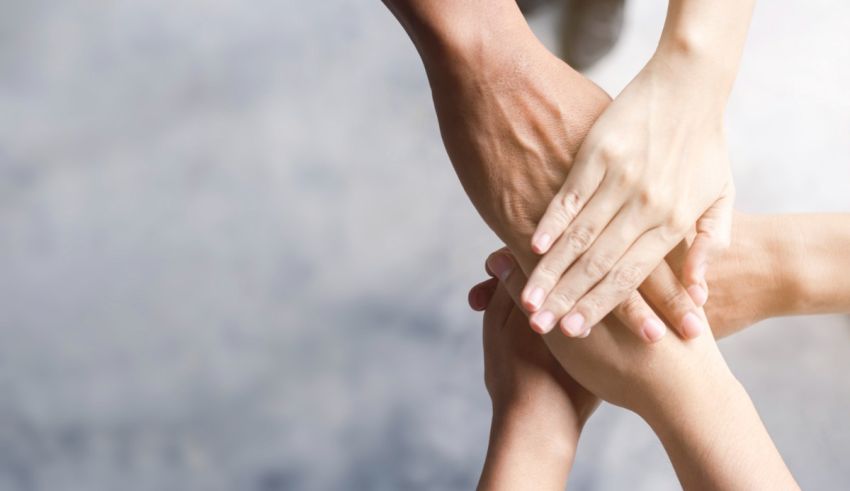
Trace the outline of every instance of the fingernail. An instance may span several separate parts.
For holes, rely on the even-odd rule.
[[[698,307],[702,307],[707,301],[708,295],[705,289],[700,285],[693,285],[687,288],[688,293],[691,298]]]
[[[657,319],[653,318],[649,318],[644,321],[641,330],[642,334],[648,342],[654,343],[662,339],[666,332],[666,326]]]
[[[488,265],[491,270],[501,281],[505,281],[512,271],[513,269],[513,263],[509,258],[502,254],[495,254],[489,258]]]
[[[541,253],[546,250],[549,246],[551,242],[551,236],[546,233],[542,233],[538,235],[533,239],[533,245],[537,252]]]
[[[555,318],[553,313],[547,310],[533,316],[532,321],[532,325],[536,327],[539,332],[544,334],[549,332],[553,327],[555,322]]]
[[[540,287],[534,287],[528,297],[528,302],[531,309],[535,310],[539,309],[542,303],[544,295],[544,290]]]
[[[588,337],[591,334],[592,328],[591,326],[584,331],[584,333],[577,337],[580,339],[583,339]]]
[[[683,317],[682,326],[683,333],[687,339],[692,339],[700,335],[703,330],[703,323],[696,314],[689,312]]]
[[[576,337],[580,335],[584,332],[584,327],[585,317],[580,313],[574,313],[565,318],[562,322],[562,326],[566,334],[572,337]]]

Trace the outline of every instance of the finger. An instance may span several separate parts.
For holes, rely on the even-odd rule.
[[[594,196],[568,229],[557,241],[549,252],[543,256],[530,275],[528,284],[522,294],[523,306],[529,311],[534,312],[540,309],[544,301],[567,270],[594,242],[605,227],[622,207],[622,197],[609,190],[601,189]]]
[[[514,267],[510,274],[506,276],[505,281],[499,283],[515,303],[521,308],[520,296],[524,285],[525,285],[526,279],[521,269],[517,267]],[[509,253],[505,254],[516,264],[515,258]]]
[[[610,272],[614,266],[639,237],[649,228],[647,223],[641,223],[642,219],[634,208],[628,208],[615,216],[592,245],[557,281],[556,285],[547,295],[542,305],[532,318],[533,323],[539,323],[539,329],[554,326],[553,320],[560,319],[572,309],[574,305]],[[578,323],[579,318],[575,317],[568,322],[570,336],[580,336],[586,326]],[[536,285],[533,278],[526,288],[533,292]],[[612,304],[606,314],[617,304]]]
[[[517,306],[522,309],[519,299],[519,295],[525,285],[526,279],[513,256],[508,250],[496,252],[490,255],[487,260],[487,266],[496,276],[499,282],[503,285],[514,300],[517,301]]]
[[[563,185],[548,206],[532,237],[532,250],[539,255],[547,252],[552,244],[560,237],[589,201],[597,190],[604,177],[605,171],[603,166],[577,162],[569,173]]]
[[[500,253],[505,253],[510,254],[510,250],[506,247],[502,247],[491,253],[488,257],[488,258],[495,254]],[[492,277],[496,277],[497,276],[490,268],[488,262],[488,260],[485,260],[485,271],[488,275]]]
[[[580,336],[629,297],[663,259],[676,243],[661,227],[657,227],[642,235],[599,283],[578,301],[575,306],[560,322],[561,330],[568,336]]]
[[[676,275],[666,262],[662,262],[641,285],[640,290],[644,297],[655,309],[679,334],[684,339],[692,339],[699,336],[708,326],[702,321],[698,306],[681,283]]]
[[[625,301],[617,306],[613,312],[618,319],[629,329],[648,343],[653,343],[662,339],[666,333],[667,329],[664,323],[656,314],[636,289],[628,297]]]
[[[686,256],[682,272],[683,282],[687,285],[689,294],[699,306],[704,305],[708,298],[705,276],[709,261],[728,247],[731,241],[731,234],[734,198],[734,191],[727,191],[699,218],[696,224],[696,236]]]
[[[471,308],[476,311],[482,311],[487,308],[498,285],[498,278],[489,278],[489,279],[479,283],[470,289],[468,296],[468,302]]]

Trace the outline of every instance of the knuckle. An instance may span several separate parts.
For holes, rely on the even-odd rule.
[[[626,265],[614,271],[613,278],[613,282],[616,289],[620,291],[630,291],[635,289],[639,286],[641,278],[641,268],[636,265]]]
[[[577,193],[573,191],[567,191],[561,196],[560,201],[561,208],[564,218],[568,221],[577,215],[580,202],[580,199]]]
[[[642,298],[639,293],[633,292],[620,306],[620,310],[625,317],[629,318],[633,318],[641,315],[644,309]]]
[[[578,308],[583,314],[586,319],[595,319],[599,317],[603,310],[602,299],[597,296],[588,296],[583,300]]]
[[[691,222],[685,213],[679,210],[672,210],[668,215],[664,225],[671,231],[676,234],[683,234],[691,224]]]
[[[547,261],[541,261],[538,265],[536,270],[538,277],[546,279],[554,278],[558,277],[560,273],[557,269],[555,265]]]
[[[609,140],[599,144],[598,154],[601,160],[607,163],[613,163],[622,160],[625,155],[625,151],[621,143]]]
[[[611,257],[603,254],[598,254],[592,256],[585,261],[584,268],[585,272],[590,276],[596,278],[601,277],[611,271],[614,262]]]
[[[631,188],[635,186],[638,181],[638,176],[636,171],[630,168],[626,167],[619,170],[615,173],[613,177],[616,184],[622,188]]]
[[[576,253],[579,253],[584,251],[590,246],[593,235],[591,229],[585,226],[580,226],[569,232],[566,237],[566,244],[568,249]]]
[[[574,305],[575,301],[573,295],[569,292],[562,289],[558,289],[550,293],[549,299],[553,305],[566,309],[567,309]]]
[[[664,199],[661,194],[649,186],[641,186],[636,192],[636,199],[641,208],[642,208],[651,214],[656,214],[664,211],[668,205],[667,200]]]
[[[685,293],[677,289],[671,289],[664,293],[662,299],[662,304],[668,311],[677,312],[681,312],[688,309],[688,302]]]

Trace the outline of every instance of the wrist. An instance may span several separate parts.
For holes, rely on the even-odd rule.
[[[478,488],[486,491],[528,489],[564,489],[574,459],[577,437],[570,437],[554,428],[545,429],[547,418],[528,418],[529,414],[519,415],[510,412],[498,412],[494,406],[494,411],[487,454]]]
[[[559,408],[550,408],[530,401],[525,405],[513,405],[501,408],[494,405],[491,426],[491,445],[502,449],[509,448],[518,451],[528,452],[530,457],[571,465],[583,424],[570,410],[564,411]]]
[[[712,407],[725,398],[728,392],[740,386],[723,359],[713,339],[694,339],[683,359],[678,362],[676,370],[667,372],[663,377],[656,377],[650,384],[635,391],[637,397],[634,402],[626,407],[637,414],[656,430],[672,425],[667,431],[675,431],[678,424],[693,424],[689,419],[700,417],[699,413],[713,410]],[[711,343],[710,349],[703,349],[696,344]]]
[[[680,115],[709,122],[721,130],[723,126],[724,111],[732,88],[735,73],[727,74],[728,70],[722,68],[712,56],[683,41],[677,41],[672,48],[662,43],[644,67],[641,74],[651,77],[659,95],[676,101],[675,109]],[[681,45],[688,45],[687,49]]]
[[[795,261],[786,243],[777,239],[777,222],[773,217],[735,212],[733,224],[731,245],[718,260],[712,262],[706,275],[710,294],[705,310],[716,337],[721,338],[764,319],[780,315],[795,288],[789,266]]]

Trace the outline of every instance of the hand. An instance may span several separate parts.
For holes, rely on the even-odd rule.
[[[502,409],[528,403],[545,406],[554,413],[555,419],[565,419],[571,422],[570,426],[580,428],[598,404],[598,400],[566,374],[540,337],[527,329],[515,328],[518,320],[521,326],[525,324],[525,314],[517,308],[504,286],[520,287],[524,277],[506,248],[491,254],[485,266],[492,277],[474,286],[469,293],[469,306],[478,311],[485,310],[483,335],[485,360],[485,383],[495,408]],[[499,287],[500,278],[506,285]]]
[[[485,383],[493,404],[493,414],[490,443],[479,489],[486,490],[500,489],[517,490],[563,489],[573,458],[581,429],[600,401],[569,377],[550,353],[542,338],[528,329],[526,317],[517,307],[497,278],[492,278],[472,287],[469,296],[470,306],[476,310],[485,310],[483,332]],[[506,281],[511,281],[511,271],[518,270],[514,277],[522,281],[523,277],[510,254],[495,254],[488,263],[487,270],[493,275],[497,270]]]
[[[575,380],[599,397],[612,403],[638,412],[653,405],[655,399],[666,394],[685,379],[701,374],[706,377],[714,373],[721,374],[726,370],[711,334],[685,343],[676,338],[665,339],[651,347],[640,342],[614,321],[605,321],[597,326],[588,338],[580,342],[562,336],[556,331],[543,336],[552,353]],[[487,261],[487,268],[500,279],[500,283],[519,306],[521,290],[526,280],[520,269],[511,267],[515,262],[507,250],[502,249],[491,254]],[[491,279],[472,289],[469,302],[480,309],[484,303],[479,299],[485,296],[480,291],[493,287]]]
[[[545,49],[523,24],[509,29],[511,43],[498,43],[494,40],[482,47],[452,50],[436,62],[424,56],[445,146],[464,188],[482,217],[516,255],[520,265],[529,272],[538,258],[530,250],[529,244],[533,230],[552,196],[567,177],[574,155],[591,124],[611,100],[605,93]],[[633,276],[619,285],[629,295],[614,312],[632,331],[648,342],[658,341],[665,335],[666,325],[648,304],[655,305],[660,315],[678,328],[681,319],[687,318],[684,333],[694,335],[705,327],[696,314],[698,308],[678,280],[663,264],[658,273],[642,289],[643,296],[634,291],[639,284]],[[541,331],[540,322],[531,325]]]
[[[728,369],[710,333],[690,342],[671,337],[653,345],[646,345],[629,335],[615,322],[606,321],[586,340],[580,343],[555,331],[545,336],[549,348],[564,368],[590,391],[609,402],[633,410],[647,421],[662,441],[684,489],[799,489],[771,440],[747,394]],[[507,270],[498,264],[505,264],[504,251],[498,251],[488,259],[489,268],[502,273],[498,276],[505,279],[500,284],[518,304],[522,285],[525,281],[518,270]],[[474,289],[471,298],[480,307],[480,299],[487,297]],[[493,288],[479,285],[479,289]]]
[[[559,318],[565,335],[581,336],[626,298],[659,264],[665,255],[695,227],[697,234],[683,269],[683,279],[698,307],[706,302],[705,272],[709,258],[723,250],[729,243],[734,193],[722,125],[722,105],[701,93],[692,94],[693,87],[662,62],[654,58],[597,120],[580,148],[576,161],[565,182],[543,216],[531,241],[534,252],[546,253],[532,273],[522,296],[525,306],[535,313],[530,320],[546,333]],[[694,312],[672,321],[686,339],[700,333]]]

